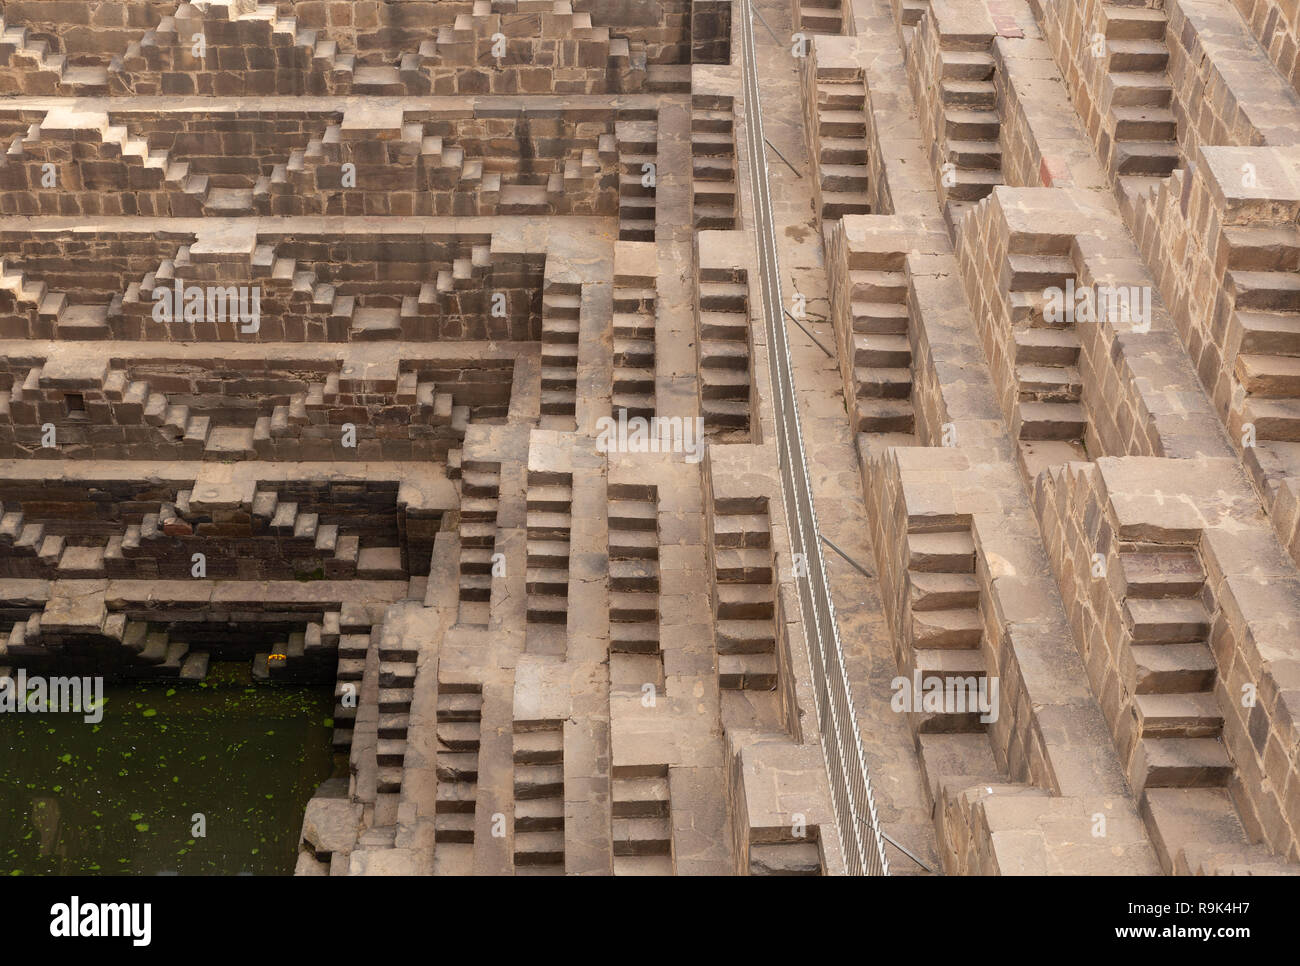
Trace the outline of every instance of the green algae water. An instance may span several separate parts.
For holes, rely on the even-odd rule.
[[[304,807],[318,785],[346,763],[336,761],[331,748],[333,699],[330,687],[252,683],[248,664],[213,664],[203,684],[155,682],[106,686],[102,721],[92,726],[77,713],[0,713],[0,872],[7,875],[292,874]],[[206,817],[206,836],[193,835],[196,812]]]

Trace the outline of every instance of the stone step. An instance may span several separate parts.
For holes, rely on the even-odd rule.
[[[436,735],[440,746],[454,752],[477,752],[480,742],[480,722],[476,720],[438,720],[436,727]]]
[[[1249,395],[1263,397],[1300,397],[1300,358],[1276,355],[1238,354],[1234,368],[1238,381]]]
[[[1233,767],[1222,742],[1216,738],[1145,738],[1140,741],[1134,765],[1135,784],[1140,788],[1203,787],[1224,787],[1231,778]]]
[[[516,761],[514,770],[515,796],[519,800],[559,796],[563,794],[563,766],[551,755],[542,756],[539,752],[531,757],[543,758],[547,759],[539,764],[520,760],[521,752],[517,749],[515,755]],[[521,737],[516,735],[516,741]]]
[[[654,530],[640,530],[626,529],[632,524],[641,521],[631,521],[624,519],[610,520],[609,554],[612,559],[634,559],[655,561],[658,557],[658,536]]]
[[[910,399],[913,383],[911,368],[878,368],[859,366],[854,369],[855,395],[861,398]],[[860,337],[854,337],[856,342]]]
[[[860,166],[868,164],[869,154],[868,147],[865,136],[849,137],[821,137],[818,159],[820,164],[838,164]]]
[[[1018,399],[1022,402],[1077,402],[1082,396],[1082,379],[1076,366],[1043,366],[1042,365],[1016,365],[1015,373],[1017,382]]]
[[[1077,364],[1080,348],[1078,337],[1073,333],[1063,328],[1036,328],[1016,329],[1013,334],[1016,348],[1015,364],[1070,366]]]
[[[821,33],[835,35],[840,34],[842,27],[842,17],[838,7],[815,7],[801,2],[799,9],[799,27],[806,32]]]
[[[1116,107],[1112,112],[1116,122],[1115,137],[1119,141],[1173,142],[1176,157],[1176,120],[1172,111],[1166,107]]]
[[[912,611],[950,610],[956,608],[978,608],[980,600],[980,588],[973,573],[937,573],[913,570],[907,570],[907,576],[909,597]]]
[[[1300,400],[1262,397],[1246,398],[1241,408],[1242,423],[1251,423],[1255,428],[1257,439],[1293,442],[1300,442]]]
[[[914,432],[915,414],[910,399],[876,398],[859,396],[855,400],[855,411],[857,419],[857,431],[863,433],[910,433]]]
[[[874,334],[854,336],[854,357],[855,365],[875,368],[909,368],[912,361],[911,347],[908,338],[903,335]]]
[[[1212,690],[1218,671],[1213,655],[1207,644],[1201,643],[1176,644],[1131,645],[1121,653],[1121,662],[1126,686],[1135,694],[1172,694]]]
[[[634,589],[628,589],[629,585],[625,582],[618,588],[611,588],[609,608],[611,621],[651,623],[658,622],[658,581],[656,576],[653,580],[647,580],[645,586]]]
[[[866,132],[864,115],[861,111],[849,110],[829,110],[819,109],[817,115],[819,136],[835,138],[864,137]]]
[[[460,782],[470,783],[478,780],[478,751],[458,752],[439,750],[436,756],[435,769],[439,782],[455,783]]]
[[[611,782],[612,800],[611,811],[614,818],[650,818],[667,816],[669,812],[669,785],[667,777],[653,776],[633,778],[616,778]]]
[[[904,305],[907,299],[909,290],[908,280],[904,272],[893,270],[885,271],[873,269],[853,269],[849,275],[852,295],[855,300],[873,301],[877,300]]]
[[[568,539],[571,530],[572,518],[568,512],[551,512],[540,510],[526,510],[526,522],[530,543],[534,539],[547,540]]]
[[[660,649],[658,622],[639,621],[635,622],[610,622],[610,645],[611,651],[630,654],[657,655]]]
[[[710,312],[741,313],[747,312],[748,298],[748,287],[746,283],[711,281],[701,280],[698,285],[699,297],[698,303],[701,310]],[[737,323],[732,324],[746,324],[743,318]]]
[[[996,111],[964,108],[953,108],[944,111],[945,131],[947,139],[966,141],[998,141],[1000,133],[1000,118]]]
[[[720,428],[741,429],[748,428],[750,421],[750,404],[748,400],[737,400],[709,398],[701,401],[701,413],[707,428]]]
[[[981,80],[968,80],[952,78],[941,81],[941,100],[944,105],[967,110],[993,111],[997,103],[996,91],[992,82]]]
[[[1113,72],[1108,75],[1111,86],[1111,107],[1125,106],[1168,107],[1172,100],[1172,89],[1166,76],[1163,72],[1156,73],[1130,71],[1126,72]]]
[[[1209,616],[1199,600],[1194,598],[1128,598],[1124,605],[1125,622],[1134,642],[1148,644],[1169,644],[1201,642],[1209,635],[1210,624]]]
[[[731,690],[749,690],[766,691],[775,690],[778,684],[776,654],[745,654],[720,654],[718,658],[718,680],[720,688]]]
[[[769,585],[731,584],[717,584],[715,590],[716,598],[716,619],[721,620],[771,620],[774,615],[774,601],[773,588]]]
[[[1212,693],[1142,693],[1134,695],[1133,704],[1140,735],[1146,738],[1199,738],[1216,737],[1221,733],[1224,721],[1217,699]]]
[[[853,330],[855,334],[907,334],[910,322],[908,306],[899,302],[881,302],[854,300],[851,304]]]
[[[862,214],[871,214],[871,206],[864,192],[823,190],[821,194],[822,204],[822,218],[827,221],[839,219],[847,215]]]
[[[564,827],[565,813],[565,802],[560,796],[547,798],[525,799],[515,802],[514,815],[515,832],[548,831],[562,831]]]
[[[1100,24],[1107,41],[1122,40],[1158,40],[1163,43],[1167,22],[1167,17],[1163,10],[1139,6],[1121,5],[1117,3],[1099,4],[1099,10],[1102,17]]]
[[[643,855],[667,855],[671,853],[672,831],[667,819],[660,817],[631,817],[615,816],[612,820],[612,844],[614,856]]]
[[[943,532],[909,533],[907,538],[909,555],[907,565],[909,570],[928,573],[973,574],[975,570],[974,541],[969,531],[947,531]]]
[[[990,81],[994,75],[995,63],[993,58],[987,51],[973,50],[940,50],[941,66],[941,77],[945,79],[965,81]]]
[[[746,620],[720,619],[715,622],[715,636],[716,646],[719,654],[746,654],[773,653],[775,649],[775,629],[771,620]]]
[[[978,647],[983,635],[983,623],[978,609],[970,608],[913,611],[911,617],[911,645],[917,649],[926,648],[970,649]]]
[[[536,538],[530,536],[527,542],[527,561],[530,566],[543,567],[567,568],[568,564],[570,547],[568,540]]]
[[[1167,175],[1181,164],[1177,142],[1170,140],[1121,140],[1117,139],[1114,144],[1114,156],[1115,170],[1122,175],[1137,175],[1162,177]]]
[[[1022,402],[1017,407],[1018,437],[1027,440],[1067,440],[1082,439],[1087,427],[1087,420],[1081,405],[1074,403]]]
[[[1067,282],[1075,276],[1075,265],[1069,256],[1038,254],[1007,254],[1006,259],[1007,281],[1011,291],[1015,293],[1038,291],[1051,285],[1065,289]]]
[[[514,860],[517,865],[525,866],[544,865],[562,865],[564,861],[565,845],[565,838],[563,830],[528,831],[521,832],[517,830],[514,836]]]
[[[473,813],[448,812],[437,808],[435,812],[435,841],[439,843],[462,843],[469,844],[474,842],[475,819]]]
[[[865,97],[865,91],[860,83],[848,84],[841,84],[818,81],[816,87],[818,108],[833,110],[863,110]]]
[[[1126,597],[1131,598],[1189,597],[1198,593],[1205,580],[1205,574],[1196,554],[1188,552],[1146,553],[1132,552],[1120,554],[1119,559]]]
[[[869,187],[870,168],[864,164],[839,164],[822,162],[818,167],[823,191],[842,192],[866,192]]]
[[[1228,244],[1228,269],[1267,272],[1292,272],[1300,268],[1300,231],[1293,227],[1224,226],[1223,232]]]
[[[437,718],[438,722],[451,721],[479,721],[481,717],[482,698],[481,694],[439,690],[437,704]]]
[[[657,593],[659,588],[659,575],[658,566],[655,561],[641,558],[612,558],[608,561],[610,587],[611,591],[619,593]]]
[[[719,513],[713,517],[713,540],[716,547],[770,547],[770,517],[765,513]]]
[[[1225,287],[1234,296],[1236,308],[1266,312],[1281,312],[1300,313],[1300,276],[1292,273],[1235,270],[1227,273]]]
[[[998,141],[969,140],[949,138],[945,147],[947,160],[961,170],[977,169],[1000,172],[1002,159],[1001,147]]]

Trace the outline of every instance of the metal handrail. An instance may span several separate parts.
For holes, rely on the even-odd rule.
[[[742,0],[741,34],[746,135],[755,212],[755,236],[768,340],[777,443],[787,523],[793,553],[805,555],[806,573],[795,578],[806,637],[824,755],[846,868],[853,875],[888,875],[888,865],[855,713],[820,544],[794,390],[789,345],[782,317],[783,305],[762,122],[752,18],[756,11],[749,0]]]

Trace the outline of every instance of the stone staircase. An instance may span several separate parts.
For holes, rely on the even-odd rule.
[[[341,533],[338,524],[321,524],[318,513],[302,511],[295,501],[281,501],[277,493],[271,490],[257,490],[254,495],[251,512],[254,527],[275,535],[313,541],[313,546],[324,555],[324,575],[326,579],[396,579],[404,574],[399,547],[392,547],[360,549],[360,537]]]
[[[333,718],[335,722],[334,748],[351,748],[354,728],[368,653],[371,645],[371,628],[369,624],[362,626],[343,626],[341,621],[341,630],[338,648],[338,666],[336,674]],[[397,712],[388,718],[388,737],[405,739],[410,712]]]
[[[192,258],[191,244],[183,244],[173,257],[161,259],[156,269],[127,284],[123,293],[100,305],[73,305],[69,296],[27,277],[22,267],[10,260],[0,260],[0,337],[35,339],[185,341],[431,341],[450,317],[460,330],[472,317],[492,332],[494,321],[506,329],[514,325],[511,319],[486,319],[495,261],[489,244],[470,244],[442,267],[429,266],[437,280],[419,283],[418,293],[401,294],[413,284],[394,283],[393,290],[341,295],[333,283],[319,280],[314,264],[300,265],[295,258],[278,255],[274,244],[258,244],[247,263]],[[206,309],[191,311],[188,297],[170,320],[155,317],[157,289],[171,291],[178,280],[183,287],[206,287],[208,300],[220,289],[225,315],[211,320]],[[255,325],[238,317],[234,302],[227,304],[224,293],[234,288],[244,309],[258,309]]]
[[[908,283],[904,267],[905,253],[885,252],[854,252],[849,255],[848,299],[851,316],[853,409],[851,413],[856,431],[870,436],[872,446],[915,445],[915,412],[912,400],[913,381],[913,359],[909,332]]]
[[[414,690],[418,653],[416,648],[403,641],[400,634],[380,624],[372,629],[372,642],[377,641],[379,662],[378,685],[378,712],[380,721],[391,716],[404,716],[408,721]],[[404,761],[407,741],[404,736],[382,737],[377,738],[376,755],[378,767],[377,790],[379,794],[396,794],[401,791]]]
[[[479,761],[482,701],[482,685],[439,681],[436,718],[437,750],[436,768],[437,784],[435,818],[435,862],[444,865],[456,864],[463,869],[467,864],[462,857],[447,854],[470,850],[475,840],[475,814]]]
[[[191,548],[201,545],[201,524],[206,521],[190,511],[191,490],[179,490],[173,501],[161,501],[157,510],[140,513],[138,523],[126,523],[120,531],[99,539],[82,537],[73,532],[55,533],[49,524],[34,520],[14,504],[0,518],[0,559],[11,558],[14,566],[31,571],[34,566],[62,579],[138,579],[165,566],[169,577],[192,576]],[[319,513],[301,508],[298,502],[281,501],[274,490],[257,490],[252,501],[247,539],[273,538],[279,567],[292,567],[295,571],[315,560],[325,579],[404,580],[406,571],[400,546],[360,547],[360,536],[341,533],[341,525],[321,523]],[[207,553],[207,577],[234,576],[235,558]]]
[[[1168,72],[1169,52],[1164,39],[1168,18],[1163,9],[1147,4],[1113,2],[1100,4],[1106,48],[1106,85],[1110,118],[1114,126],[1114,137],[1109,165],[1125,195],[1146,193],[1180,164],[1176,120],[1172,110],[1173,93]]]
[[[1034,254],[1007,254],[1007,272],[1013,329],[1016,398],[1012,430],[1020,440],[1034,444],[1034,448],[1051,454],[1051,460],[1087,459],[1084,440],[1088,422],[1082,402],[1082,385],[1079,369],[1080,344],[1073,318],[1054,322],[1045,316],[1045,291],[1049,288],[1059,289],[1061,304],[1073,312],[1074,305],[1065,306],[1066,297],[1076,279],[1076,268],[1069,254],[1050,254],[1059,248],[1049,243]]]
[[[427,135],[425,123],[399,123],[394,130],[379,128],[368,130],[338,122],[329,124],[320,137],[311,139],[303,148],[291,150],[284,164],[277,164],[253,188],[252,201],[259,214],[293,215],[314,214],[409,214],[431,216],[549,215],[568,211],[566,199],[592,195],[605,166],[596,148],[575,145],[569,157],[552,161],[555,170],[524,173],[520,159],[506,155],[467,159],[465,149],[443,135]],[[344,164],[351,164],[356,187],[344,188]],[[394,200],[409,198],[409,210],[393,208]],[[385,185],[384,190],[367,190],[367,185]]]
[[[336,654],[334,726],[332,744],[336,751],[350,751],[352,742],[357,702],[350,702],[351,708],[343,702],[344,686],[350,686],[354,695],[359,696],[365,671],[366,655],[369,645],[369,633],[357,633],[355,628],[344,628],[340,613],[327,611],[322,627],[322,635],[327,631],[338,634]],[[400,721],[390,721],[386,737],[406,738],[408,720],[404,715]]]
[[[1295,873],[1248,831],[1233,801],[1232,784],[1240,779],[1223,741],[1224,718],[1218,695],[1222,688],[1210,639],[1215,614],[1211,611],[1204,568],[1195,549],[1191,546],[1122,544],[1118,558],[1121,570],[1124,633],[1120,658],[1124,672],[1123,690],[1131,704],[1136,745],[1130,758],[1129,781],[1142,799],[1142,811],[1164,862],[1173,872],[1185,874],[1204,864],[1212,874],[1218,864],[1255,863],[1266,874]]]
[[[208,176],[191,173],[189,163],[170,159],[167,149],[151,150],[145,139],[130,136],[126,125],[113,125],[106,112],[55,109],[23,133],[15,136],[0,159],[0,187],[13,192],[46,190],[53,197],[68,195],[81,203],[89,198],[100,200],[105,192],[120,191],[132,204],[123,208],[123,213],[167,217],[195,217],[207,214],[246,214],[252,211],[225,211],[218,202],[220,189],[210,188]],[[47,163],[56,167],[56,184],[44,189],[43,179]]]
[[[564,732],[562,720],[547,720],[523,725],[516,723],[513,748],[514,774],[514,816],[513,857],[516,875],[564,875],[565,838]]]
[[[964,35],[941,34],[939,55],[941,60],[940,95],[943,113],[942,164],[952,164],[947,181],[941,168],[939,193],[945,207],[945,218],[953,231],[967,209],[990,193],[996,185],[1003,183],[1001,164],[1000,123],[994,79],[995,65],[990,46],[992,38],[979,37],[973,40]]]
[[[107,369],[103,377],[71,380],[65,375],[56,386],[46,378],[43,367],[35,367],[8,389],[0,391],[0,425],[12,425],[18,432],[18,444],[35,446],[53,406],[62,409],[65,417],[54,424],[57,432],[84,430],[87,425],[108,422],[128,432],[124,442],[144,453],[187,460],[273,459],[279,441],[326,441],[334,458],[365,457],[366,451],[359,446],[346,447],[336,417],[343,411],[353,412],[361,395],[372,401],[358,430],[371,430],[388,419],[399,418],[429,431],[428,445],[434,456],[450,447],[457,425],[468,422],[468,407],[455,407],[451,393],[439,393],[431,381],[420,382],[415,372],[402,373],[395,390],[353,378],[349,372],[327,374],[323,383],[311,383],[306,390],[287,395],[261,397],[251,406],[235,395],[200,402],[188,393],[179,394],[195,404],[175,403],[168,394],[154,389],[148,378],[134,378],[124,369]],[[67,455],[95,458],[95,444],[87,443]],[[384,395],[390,404],[380,410],[372,400]]]
[[[1184,787],[1188,785],[1224,787],[1233,769],[1220,740],[1224,721],[1214,694],[1218,670],[1209,646],[1210,618],[1202,601],[1205,574],[1194,548],[1136,547],[1122,551],[1119,557],[1125,590],[1124,619],[1129,645],[1125,665],[1141,749],[1133,777],[1136,788]]]
[[[907,595],[907,661],[900,671],[912,684],[919,672],[923,689],[930,680],[941,679],[946,694],[951,685],[955,690],[967,683],[984,681],[987,669],[981,645],[983,638],[981,592],[975,573],[975,548],[969,525],[946,520],[936,523],[924,517],[908,519],[906,589]],[[964,711],[950,704],[934,711],[917,702],[925,694],[920,695],[913,694],[913,705],[909,710],[916,723],[916,732],[985,732],[987,727],[967,703]]]
[[[626,419],[641,418],[648,420],[655,415],[656,383],[655,350],[656,300],[656,277],[640,274],[616,274],[613,289],[613,377],[611,401],[611,415],[618,420],[620,411],[626,411]]]
[[[691,128],[693,224],[695,230],[733,230],[736,226],[737,197],[736,178],[736,157],[733,102],[729,96],[692,95]]]
[[[716,583],[714,606],[719,688],[733,690],[773,691],[778,685],[775,612],[776,591],[770,521],[765,499],[728,498],[715,500],[712,522],[713,560]]]
[[[610,686],[624,686],[638,689],[650,682],[660,692],[664,686],[659,621],[659,551],[657,527],[658,495],[655,485],[609,484],[608,489],[608,544],[610,595],[609,609],[610,631]]]
[[[316,95],[358,93],[409,93],[404,87],[400,90],[369,90],[364,69],[356,69],[354,55],[339,53],[336,42],[307,29],[299,29],[296,17],[280,17],[274,4],[261,5],[254,0],[196,0],[179,6],[174,15],[162,17],[158,26],[130,45],[120,57],[114,57],[107,71],[107,93],[135,94]],[[202,33],[207,46],[204,58],[193,56],[194,38]],[[247,64],[243,70],[220,71],[225,63]]]
[[[554,626],[562,633],[567,622],[570,539],[572,519],[572,477],[570,473],[529,470],[526,497],[527,523],[527,623]]]
[[[0,14],[0,67],[10,67],[21,88],[17,93],[28,95],[99,96],[109,93],[108,70],[102,66],[69,64],[67,55],[51,49],[48,41],[34,38],[26,27],[8,23]]]
[[[5,337],[40,339],[80,339],[99,340],[111,338],[108,320],[113,312],[121,310],[121,296],[114,298],[109,305],[95,305],[73,304],[66,293],[51,291],[45,282],[28,278],[23,268],[10,260],[0,259],[0,315],[9,316],[3,327]]]
[[[581,283],[551,281],[546,284],[542,301],[541,363],[542,373],[541,428],[572,431],[576,425],[577,373],[582,295]]]
[[[655,241],[655,200],[657,189],[657,123],[652,120],[618,120],[614,126],[620,170],[619,179],[619,239],[626,241]]]
[[[747,276],[745,270],[701,267],[698,274],[699,376],[700,406],[706,438],[720,442],[743,442],[750,440],[752,427],[750,327]]]
[[[1253,426],[1256,440],[1272,443],[1275,448],[1300,452],[1300,232],[1293,226],[1270,228],[1238,227],[1230,237],[1224,291],[1231,302],[1229,342],[1237,344],[1233,372],[1239,390],[1233,394],[1229,419],[1233,433],[1240,438],[1245,424]]]
[[[459,623],[486,627],[490,622],[490,608],[493,561],[495,550],[500,474],[500,462],[469,460],[461,464],[460,491]]]
[[[613,768],[611,775],[613,842],[613,870],[615,876],[673,875],[671,810],[667,766],[622,766]]]
[[[810,155],[817,159],[817,176],[814,192],[822,224],[836,220],[848,214],[867,214],[872,211],[868,201],[869,177],[866,119],[866,87],[860,71],[836,67],[817,67],[806,70],[805,86],[810,87],[808,103],[815,106],[815,125],[809,127]]]
[[[121,647],[117,656],[125,666],[123,672],[126,677],[202,681],[210,663],[207,651],[191,651],[188,643],[172,640],[169,630],[143,620],[132,619],[119,612],[109,612],[94,630],[94,636],[109,639]],[[43,618],[43,610],[34,610],[28,617],[15,620],[9,630],[0,635],[0,666],[0,678],[9,677],[13,669],[5,664],[11,660],[29,667],[33,661],[44,662],[56,660],[54,652],[66,645],[69,633],[50,633]]]
[[[369,93],[406,93],[414,81],[423,82],[435,94],[480,92],[481,87],[461,90],[457,86],[468,70],[479,69],[492,60],[491,45],[496,37],[507,38],[502,56],[495,59],[497,68],[487,80],[489,93],[513,93],[524,90],[561,94],[602,93],[617,90],[639,90],[647,80],[645,42],[612,36],[610,27],[593,25],[590,12],[575,11],[569,0],[525,0],[507,5],[485,0],[475,0],[468,13],[459,13],[452,24],[439,27],[435,39],[422,42],[417,54],[403,57],[401,67],[375,74]],[[543,76],[521,74],[519,64],[537,68]],[[358,69],[354,90],[360,87],[363,68]]]

